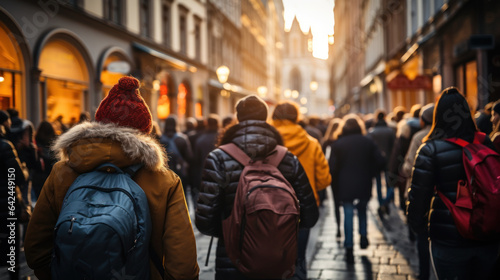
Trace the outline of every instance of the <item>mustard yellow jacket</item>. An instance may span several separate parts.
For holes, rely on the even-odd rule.
[[[305,170],[313,190],[318,206],[319,204],[319,198],[317,192],[326,188],[330,185],[332,179],[331,177],[328,163],[325,157],[320,144],[316,139],[312,137],[299,125],[293,122],[286,120],[273,120],[272,123],[275,128],[279,131],[283,139],[285,145],[289,150],[293,154],[297,157]]]
[[[150,137],[141,134],[135,129],[119,127],[112,124],[84,123],[74,127],[59,138],[55,144],[54,149],[59,152],[60,161],[56,163],[50,175],[44,185],[28,226],[25,241],[25,252],[27,263],[34,271],[37,277],[42,280],[51,279],[50,272],[50,266],[53,244],[53,231],[61,209],[66,192],[78,175],[88,172],[107,162],[112,163],[119,167],[124,167],[141,162],[145,165],[137,172],[133,178],[144,191],[147,196],[152,223],[151,243],[157,256],[162,258],[165,271],[164,279],[198,279],[199,269],[197,261],[196,243],[184,196],[182,185],[178,176],[166,168],[165,154],[160,145]],[[151,279],[162,279],[158,271],[150,260]]]

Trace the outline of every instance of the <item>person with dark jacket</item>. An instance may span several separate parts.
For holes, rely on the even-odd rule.
[[[480,131],[488,135],[491,133],[493,128],[491,119],[494,102],[490,102],[485,105],[484,109],[479,112],[478,111],[479,115],[476,119],[476,123],[479,130]]]
[[[16,150],[11,142],[7,139],[6,132],[9,128],[10,124],[10,116],[6,111],[0,110],[0,169],[5,175],[1,177],[0,186],[1,190],[0,197],[0,204],[2,208],[0,212],[0,217],[4,222],[9,218],[16,218],[11,215],[16,212],[10,212],[8,206],[13,205],[19,209],[19,202],[16,187],[25,183],[28,177],[28,171],[25,165],[19,160]],[[14,222],[15,226],[11,228],[4,225],[0,230],[0,250],[2,254],[0,257],[0,267],[7,266],[12,267],[15,271],[9,270],[9,276],[11,280],[19,279],[20,272],[19,259],[14,262],[16,266],[9,264],[10,257],[6,255],[11,252],[13,247],[15,256],[19,256],[20,242],[20,228],[18,223]],[[15,232],[13,242],[7,238],[12,235],[13,230]]]
[[[42,121],[39,126],[35,137],[38,155],[40,162],[40,166],[34,170],[33,175],[32,181],[33,189],[37,199],[39,196],[42,188],[47,178],[51,172],[53,166],[56,162],[56,155],[50,148],[53,143],[57,137],[55,130],[50,122],[46,121]]]
[[[471,143],[478,131],[472,116],[466,99],[456,88],[451,87],[444,90],[437,100],[435,107],[432,127],[430,132],[423,140],[424,144],[420,148],[416,158],[412,175],[411,186],[408,193],[407,216],[410,227],[418,234],[428,235],[430,242],[430,249],[434,271],[439,279],[487,279],[492,269],[499,252],[499,241],[482,241],[467,239],[461,236],[455,224],[450,211],[438,195],[436,191],[443,193],[452,203],[456,202],[458,181],[467,179],[463,163],[463,149],[458,145],[445,141],[445,139],[457,137]],[[487,147],[494,148],[491,142],[487,136],[484,143]]]
[[[165,121],[164,132],[160,139],[160,143],[165,149],[167,153],[167,157],[169,158],[169,168],[179,176],[184,186],[184,193],[187,194],[188,180],[189,164],[192,160],[193,155],[190,142],[187,136],[179,131],[178,126],[177,117],[174,115],[170,115]]]
[[[366,133],[363,121],[356,114],[349,114],[344,117],[340,137],[332,144],[332,153],[329,160],[332,183],[332,187],[338,189],[339,197],[344,209],[344,246],[346,250],[346,262],[350,264],[354,263],[353,248],[353,225],[354,207],[356,207],[358,216],[360,240],[360,248],[363,249],[367,248],[369,244],[367,232],[367,205],[372,193],[372,180],[375,174],[383,168],[385,161],[379,149],[373,140],[365,136]]]
[[[192,194],[195,202],[198,194],[201,182],[201,175],[204,164],[205,159],[211,151],[215,149],[218,141],[219,132],[220,120],[219,116],[215,114],[210,114],[207,120],[207,124],[206,131],[198,137],[194,146],[194,153],[192,161],[190,170],[192,170],[190,178],[192,183],[191,185],[192,189]]]
[[[216,256],[215,279],[229,279],[233,280],[246,279],[236,268],[227,255],[225,248],[221,222],[231,214],[235,195],[241,173],[244,167],[222,150],[217,148],[209,154],[205,161],[200,192],[197,204],[195,221],[197,227],[203,234],[218,237]],[[259,97],[252,95],[238,101],[236,107],[238,123],[229,128],[220,139],[219,145],[234,143],[249,156],[254,159],[264,159],[278,144],[283,145],[279,132],[266,122],[268,111],[266,103]],[[297,157],[288,151],[278,167],[279,170],[294,189],[300,204],[300,228],[308,228],[314,226],[318,219],[319,214],[314,195],[305,172]]]
[[[380,109],[375,112],[376,121],[373,127],[370,128],[367,135],[370,138],[375,142],[382,154],[386,159],[390,159],[396,135],[394,129],[390,128],[385,120],[386,114],[384,110]],[[383,171],[385,178],[386,190],[386,194],[384,199],[382,192],[382,186],[381,173],[375,173],[377,192],[377,196],[379,204],[378,212],[381,217],[385,214],[389,214],[389,204],[394,197],[394,188],[389,186],[389,179],[387,175],[387,166],[384,166]]]

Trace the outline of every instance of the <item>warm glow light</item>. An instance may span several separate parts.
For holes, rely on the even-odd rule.
[[[257,91],[259,95],[261,98],[265,98],[267,94],[268,90],[267,91],[267,87],[263,86],[259,86],[257,89]]]
[[[298,20],[301,31],[307,34],[310,30],[312,33],[313,43],[313,56],[317,58],[326,59],[328,58],[328,44],[333,44],[334,24],[334,16],[333,12],[334,4],[334,0],[312,0],[308,1],[300,0],[283,0],[284,9],[285,31],[289,31],[295,18]],[[330,35],[333,39],[328,39]]]
[[[216,71],[216,72],[219,82],[223,84],[227,82],[230,71],[228,67],[223,65],[219,67],[218,67]]]
[[[306,97],[302,97],[300,100],[300,103],[304,105],[307,104],[307,98]]]
[[[153,84],[153,89],[156,91],[160,90],[160,81],[158,80],[154,80],[152,84]]]
[[[5,78],[2,76],[0,76],[0,82],[4,82]]]
[[[293,96],[291,97],[295,99],[299,97],[299,92],[297,90],[293,90],[291,95]]]
[[[291,93],[292,93],[290,89],[288,89],[284,90],[284,94],[283,92],[285,98],[290,98],[291,97]]]
[[[310,84],[310,88],[313,92],[317,90],[319,85],[318,86],[318,82],[314,81],[311,81]]]

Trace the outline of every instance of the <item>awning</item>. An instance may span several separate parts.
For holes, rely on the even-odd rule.
[[[198,71],[196,70],[198,69],[194,66],[185,62],[165,53],[156,50],[136,42],[133,42],[132,45],[135,48],[141,51],[161,59],[164,60],[176,68],[180,70],[194,72]]]

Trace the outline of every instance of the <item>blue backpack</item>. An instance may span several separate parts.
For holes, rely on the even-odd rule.
[[[151,222],[147,198],[143,190],[131,178],[143,165],[133,165],[123,171],[112,164],[103,164],[95,170],[78,176],[66,193],[60,214],[55,227],[53,257],[51,263],[52,279],[150,279],[149,260],[149,244],[151,232]],[[158,265],[154,257],[153,262]]]

